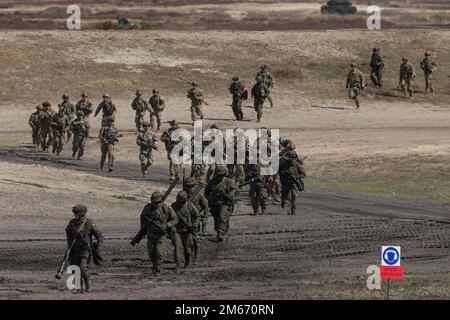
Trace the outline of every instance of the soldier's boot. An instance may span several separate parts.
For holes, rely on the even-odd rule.
[[[258,212],[258,207],[257,206],[253,206],[253,215],[256,216]]]
[[[270,106],[271,107],[275,106],[274,105],[273,100],[271,95],[270,95],[266,98],[269,100]]]
[[[264,214],[265,213],[265,209],[266,209],[264,205],[262,205],[261,208],[261,214]]]
[[[85,279],[84,281],[85,287],[85,292],[88,292],[89,293],[91,289],[90,285],[90,281],[89,279]]]
[[[189,254],[185,254],[185,261],[184,268],[189,268],[191,264],[191,255]]]
[[[291,205],[290,212],[291,215],[295,215],[296,207],[295,205]]]
[[[355,104],[357,109],[361,108],[360,107],[360,103],[359,99],[355,99]]]
[[[258,114],[257,117],[257,122],[261,122],[261,114]]]
[[[285,200],[283,199],[281,199],[281,208],[285,208]]]
[[[413,90],[411,89],[409,90],[408,91],[410,99],[413,95]]]

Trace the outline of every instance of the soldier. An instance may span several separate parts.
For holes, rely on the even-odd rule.
[[[152,109],[150,113],[150,118],[152,129],[155,127],[155,120],[156,118],[157,125],[157,129],[159,132],[161,125],[161,120],[162,112],[165,108],[165,104],[163,99],[160,97],[159,93],[160,92],[155,89],[152,90],[153,95],[149,98],[149,103]]]
[[[351,69],[348,74],[346,83],[346,87],[348,91],[349,98],[355,101],[356,108],[360,108],[360,104],[359,95],[360,95],[362,90],[364,89],[365,85],[364,77],[361,71],[358,70],[355,63],[351,63]]]
[[[373,48],[373,53],[372,53],[370,65],[371,65],[371,80],[375,86],[377,86],[381,88],[382,84],[382,70],[384,67],[384,63],[382,57],[380,53],[380,49],[378,48]]]
[[[420,62],[421,68],[422,69],[424,73],[426,86],[425,89],[425,93],[429,93],[428,92],[429,89],[433,94],[434,90],[432,83],[432,74],[437,68],[436,63],[431,59],[431,55],[429,52],[425,52],[425,56],[423,60]]]
[[[74,219],[71,220],[66,228],[67,242],[69,246],[75,240],[74,244],[70,253],[70,265],[76,265],[80,267],[82,280],[86,292],[90,292],[89,267],[90,262],[93,244],[92,237],[95,237],[97,244],[97,250],[103,242],[103,237],[101,232],[93,221],[86,217],[87,209],[85,205],[77,205],[72,208],[72,212],[74,213]],[[82,288],[80,292],[83,292]]]
[[[40,138],[39,134],[40,128],[40,121],[41,123],[39,116],[43,109],[41,105],[37,105],[36,107],[36,111],[30,115],[29,122],[28,122],[30,126],[32,129],[32,138],[34,149],[38,151],[40,150]]]
[[[176,225],[176,233],[174,243],[176,251],[184,253],[185,268],[189,268],[191,261],[191,255],[194,250],[194,238],[196,238],[195,234],[198,228],[200,219],[200,214],[197,208],[189,199],[187,192],[182,190],[177,194],[176,201],[171,206],[176,213],[178,218],[178,222]],[[177,261],[177,266],[179,266],[179,261]]]
[[[152,150],[157,150],[157,137],[149,131],[150,124],[147,120],[142,123],[143,131],[138,134],[136,141],[137,144],[140,148],[139,155],[139,159],[141,163],[141,170],[144,178],[148,172],[148,168],[152,165],[153,160],[152,155]]]
[[[262,114],[262,110],[264,105],[265,100],[268,96],[269,92],[269,90],[264,83],[263,78],[261,77],[257,77],[256,79],[257,83],[253,86],[251,91],[251,95],[254,99],[254,106],[255,110],[257,113],[257,122],[261,121]]]
[[[280,164],[280,170],[279,172],[282,189],[281,192],[281,207],[284,208],[286,200],[290,199],[291,209],[290,211],[291,215],[295,215],[296,203],[296,195],[297,191],[303,191],[303,183],[301,179],[305,177],[305,172],[302,166],[298,163],[297,159],[298,157],[296,153],[292,151],[285,152],[285,157],[281,159]]]
[[[72,158],[75,158],[75,156],[78,152],[77,158],[79,161],[84,154],[84,150],[86,145],[86,140],[88,136],[88,126],[85,119],[82,111],[78,110],[76,113],[77,118],[70,123],[69,130],[73,133],[72,152]]]
[[[268,70],[269,66],[265,65],[261,65],[261,70],[257,73],[256,77],[256,81],[258,77],[262,78],[263,82],[267,89],[267,92],[266,97],[269,101],[271,107],[273,107],[273,100],[270,94],[274,86],[274,79],[272,75]]]
[[[105,94],[101,97],[103,97],[103,101],[99,104],[95,112],[94,117],[96,117],[100,111],[101,109],[102,113],[102,127],[107,126],[108,124],[108,119],[114,118],[117,110],[115,105],[112,102],[109,94]]]
[[[39,116],[40,124],[40,131],[39,136],[40,134],[41,150],[46,151],[53,143],[53,137],[52,120],[56,113],[51,109],[51,104],[47,101],[42,103],[44,110],[40,112]]]
[[[405,97],[409,94],[410,99],[413,95],[413,81],[415,77],[415,69],[413,65],[408,61],[408,58],[404,57],[402,59],[402,63],[400,66],[400,72],[399,85],[400,89],[404,92]]]
[[[176,164],[173,162],[171,153],[173,149],[179,142],[180,141],[172,141],[171,138],[173,132],[178,129],[178,125],[176,121],[172,120],[168,123],[170,124],[170,128],[164,132],[161,136],[161,140],[165,145],[165,146],[167,153],[167,157],[169,161],[170,180],[174,180],[178,177],[181,170],[181,164]]]
[[[167,236],[168,231],[175,235],[176,231],[176,226],[178,222],[178,216],[172,211],[171,207],[164,203],[162,194],[159,192],[154,192],[151,196],[151,202],[145,205],[140,216],[141,229],[146,223],[147,227],[147,245],[149,258],[151,259],[152,265],[152,270],[155,275],[159,275],[163,263],[164,253],[164,241]]]
[[[200,213],[200,220],[199,227],[196,231],[205,234],[209,216],[210,215],[209,210],[208,200],[206,198],[203,193],[199,192],[191,201],[198,209]],[[183,184],[183,188],[187,193],[190,198],[196,189],[196,186],[199,187],[202,185],[197,184],[194,178],[190,177],[185,179]]]
[[[259,207],[261,209],[261,213],[264,214],[266,207],[266,201],[268,194],[266,184],[264,179],[261,175],[261,166],[258,162],[257,164],[250,164],[246,165],[246,171],[245,169],[246,176],[246,180],[253,179],[250,185],[249,195],[251,200],[251,204],[253,209],[254,215],[257,215]]]
[[[198,86],[197,82],[192,82],[192,86],[188,91],[187,96],[191,101],[191,117],[193,122],[197,120],[197,117],[200,117],[200,119],[203,119],[202,104],[206,103],[203,99],[203,95],[202,91],[198,88]]]
[[[232,107],[233,113],[235,116],[237,121],[238,120],[243,120],[242,101],[247,99],[248,95],[248,88],[241,83],[240,78],[236,76],[232,78],[232,82],[229,88],[229,91],[232,95],[233,100],[232,101]]]
[[[74,120],[76,108],[75,107],[69,100],[69,96],[67,94],[63,94],[62,96],[63,102],[57,105],[60,111],[62,109],[64,113],[67,117],[69,121],[69,123]],[[69,129],[67,132],[67,142],[71,141],[72,134]]]
[[[57,155],[61,155],[60,154],[63,149],[66,133],[70,124],[69,119],[66,115],[64,111],[64,109],[60,108],[58,114],[54,116],[52,120],[53,136],[54,136],[52,152],[54,155],[55,151]]]
[[[234,209],[235,197],[238,188],[232,179],[226,178],[227,171],[226,167],[222,165],[217,165],[215,171],[213,178],[208,183],[204,192],[205,196],[208,200],[209,207],[214,220],[214,228],[217,233],[217,241],[222,242],[224,237],[229,230],[230,226],[230,217]]]
[[[114,125],[114,118],[110,118],[105,121],[107,121],[107,126],[103,126],[100,132],[99,137],[101,145],[101,151],[100,170],[104,171],[103,168],[107,155],[108,157],[108,172],[113,172],[114,154],[114,146],[118,143],[118,139],[121,135],[118,132]]]
[[[143,125],[145,113],[146,111],[150,111],[149,106],[148,106],[146,101],[142,98],[142,92],[139,90],[136,91],[136,96],[132,102],[131,106],[134,111],[135,109],[135,124],[138,131],[140,131],[143,129]]]
[[[81,96],[82,99],[76,104],[76,111],[82,111],[83,115],[83,119],[85,122],[86,127],[87,129],[88,134],[90,129],[89,117],[90,115],[93,111],[93,107],[92,103],[88,100],[88,96],[86,93],[82,93]]]

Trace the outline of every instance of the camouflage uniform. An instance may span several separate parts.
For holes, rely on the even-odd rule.
[[[372,53],[370,65],[371,65],[371,73],[370,77],[373,84],[379,87],[383,86],[382,85],[382,70],[384,67],[384,63],[382,57],[380,53],[380,49],[376,48],[374,48]]]
[[[57,153],[55,154],[59,155],[63,149],[65,139],[65,135],[70,124],[69,119],[64,113],[61,114],[59,113],[54,116],[52,120],[53,134],[54,138],[53,143],[52,153]],[[62,111],[64,110],[59,109]]]
[[[88,134],[90,129],[89,117],[90,115],[93,111],[93,106],[91,102],[87,100],[87,98],[88,98],[86,94],[82,94],[82,98],[86,98],[85,100],[83,99],[79,101],[76,105],[76,111],[82,111],[83,113],[83,119],[85,123],[87,130]]]
[[[78,152],[77,159],[81,159],[84,154],[84,150],[86,145],[86,140],[88,136],[88,126],[85,119],[83,119],[83,115],[82,111],[77,111],[77,118],[70,123],[69,130],[73,133],[72,152],[72,157],[74,157]]]
[[[356,65],[352,64],[351,69],[348,74],[346,84],[346,88],[348,88],[348,92],[349,98],[355,101],[355,104],[358,109],[360,106],[360,102],[359,97],[361,93],[365,86],[364,76],[363,76],[362,72],[357,69]]]
[[[234,77],[232,82],[229,88],[229,91],[232,95],[233,100],[232,101],[232,109],[233,113],[236,118],[236,120],[243,120],[242,102],[245,97],[245,91],[246,87],[239,81],[239,78],[235,77]]]
[[[82,205],[78,205],[73,207],[72,211],[80,215],[79,219],[75,218],[71,220],[66,228],[67,242],[69,247],[75,238],[76,239],[69,256],[70,261],[70,265],[76,265],[80,267],[81,277],[85,285],[86,291],[90,290],[89,272],[88,268],[91,259],[92,237],[96,237],[98,248],[103,242],[103,237],[101,232],[93,221],[85,216],[87,211],[86,207]],[[89,246],[89,248],[81,241],[81,237],[77,236],[77,234],[81,234]]]
[[[203,100],[203,95],[202,91],[198,88],[196,82],[192,83],[192,88],[189,89],[187,95],[187,99],[188,97],[191,101],[191,115],[192,121],[196,121],[198,116],[201,119],[203,119],[202,105],[204,101]]]
[[[75,117],[76,107],[69,100],[69,96],[64,94],[62,97],[63,101],[59,104],[58,105],[59,110],[63,110],[69,121],[69,124]],[[71,140],[72,136],[71,132],[67,130],[67,141]]]
[[[430,55],[427,51],[424,58],[420,63],[422,71],[423,69],[425,80],[426,85],[425,89],[425,93],[428,93],[428,89],[430,92],[434,92],[434,89],[432,83],[432,73],[436,70],[436,66],[435,62],[431,60],[431,53]]]
[[[266,98],[269,93],[269,90],[264,83],[262,79],[263,78],[258,78],[256,84],[252,87],[251,94],[253,98],[254,96],[254,106],[255,110],[257,113],[257,122],[260,122],[261,120],[262,115],[262,111],[264,104]]]
[[[414,66],[410,63],[409,64],[408,59],[404,58],[403,57],[403,62],[400,66],[400,74],[399,83],[400,89],[404,92],[405,96],[409,93],[409,96],[412,97],[413,95],[413,80],[415,77],[415,70]]]
[[[281,158],[280,165],[280,170],[279,172],[282,189],[281,192],[282,197],[281,200],[281,207],[284,208],[286,200],[290,199],[291,209],[291,215],[295,214],[296,204],[296,197],[297,191],[303,191],[299,190],[292,177],[294,177],[302,186],[303,184],[301,179],[305,177],[305,172],[302,165],[296,160],[298,157],[294,151],[289,151],[285,153],[286,158]]]
[[[274,79],[272,75],[269,71],[267,71],[268,65],[263,65],[265,66],[261,66],[261,69],[257,74],[255,78],[257,79],[258,77],[262,78],[263,82],[267,89],[267,92],[266,97],[269,101],[271,107],[273,107],[273,100],[271,95],[270,95],[272,90],[274,86]]]
[[[216,166],[214,177],[209,182],[205,189],[204,194],[207,199],[210,210],[214,220],[214,228],[217,233],[217,239],[219,242],[223,241],[223,238],[229,230],[230,226],[230,218],[234,208],[235,198],[238,188],[233,180],[226,177],[227,169],[223,166]]]
[[[191,202],[187,202],[188,198],[188,194],[184,191],[180,191],[177,196],[177,201],[173,203],[171,207],[176,213],[178,218],[178,222],[176,225],[176,233],[173,242],[175,246],[175,250],[180,253],[183,252],[184,254],[185,268],[190,266],[191,258],[191,253],[195,253],[194,244],[195,232],[197,231],[200,219],[200,213],[196,206]],[[176,261],[179,266],[180,260]],[[179,254],[174,254],[178,258]]]
[[[145,113],[146,111],[150,111],[149,107],[147,103],[142,97],[141,91],[137,91],[136,94],[137,95],[132,102],[131,106],[134,111],[135,109],[135,124],[138,131],[140,131],[143,129],[143,125]]]
[[[162,112],[165,108],[165,104],[164,101],[156,90],[153,90],[153,94],[149,99],[149,103],[152,109],[152,111],[150,114],[150,120],[152,129],[155,128],[155,118],[156,120],[157,129],[159,132],[161,125],[161,120]]]
[[[171,207],[162,202],[162,196],[158,191],[152,194],[151,203],[146,204],[142,210],[140,218],[141,228],[147,223],[147,244],[148,254],[153,266],[152,267],[153,272],[156,274],[160,272],[163,262],[165,248],[164,241],[167,236],[167,231],[169,230],[174,234],[176,231],[175,227],[178,222],[178,216],[172,211]]]
[[[104,100],[98,106],[95,112],[94,116],[95,118],[100,111],[101,109],[102,113],[102,126],[107,126],[107,121],[110,119],[114,119],[117,111],[116,107],[112,102],[109,95],[105,95],[103,96]]]
[[[53,143],[53,129],[51,124],[52,120],[55,115],[55,113],[51,108],[50,104],[47,102],[43,102],[44,109],[39,113],[40,127],[40,131],[39,136],[40,134],[41,150],[46,151]]]
[[[255,215],[257,214],[259,208],[261,208],[261,213],[265,213],[266,204],[266,200],[268,196],[266,185],[264,179],[261,175],[261,166],[258,162],[258,164],[250,164],[246,165],[246,180],[254,179],[250,184],[249,196],[250,196],[252,208]]]
[[[161,136],[161,140],[165,145],[165,146],[167,153],[167,157],[169,161],[169,165],[170,179],[173,180],[178,176],[181,170],[181,164],[175,164],[172,160],[172,158],[171,153],[173,149],[179,142],[177,141],[172,141],[171,138],[172,132],[178,129],[178,127],[174,119],[171,123],[172,127],[165,131]]]
[[[118,132],[113,123],[114,123],[110,118],[108,121],[109,126],[103,126],[100,131],[99,137],[101,144],[101,153],[100,168],[102,171],[105,162],[107,156],[108,158],[108,170],[109,172],[113,171],[114,157],[114,147],[118,142],[117,138]]]
[[[156,142],[157,138],[150,131],[146,131],[150,125],[147,121],[143,123],[144,131],[140,132],[139,133],[136,140],[136,144],[140,147],[139,155],[139,159],[141,164],[141,170],[144,177],[148,173],[148,169],[152,164],[153,160],[152,155],[153,145],[156,149]]]
[[[36,106],[36,111],[30,115],[29,122],[28,122],[30,126],[32,129],[32,139],[35,150],[39,150],[40,146],[40,138],[39,134],[40,128],[40,121],[39,116],[41,112],[44,109],[39,105]]]

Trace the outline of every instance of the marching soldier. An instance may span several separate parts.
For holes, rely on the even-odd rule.
[[[176,232],[176,226],[178,222],[178,217],[168,205],[163,202],[163,195],[159,192],[154,192],[151,196],[151,202],[145,205],[142,211],[140,218],[141,228],[146,224],[147,228],[147,242],[148,254],[152,264],[152,270],[155,276],[160,274],[163,262],[165,248],[165,239],[168,235],[168,231],[174,235]]]
[[[132,102],[131,106],[134,111],[135,109],[135,124],[138,131],[140,131],[143,129],[143,125],[145,113],[146,111],[150,111],[146,101],[142,98],[142,92],[139,90],[136,91],[136,96]]]
[[[302,165],[298,161],[298,155],[293,151],[287,151],[280,162],[280,170],[279,172],[282,189],[281,192],[281,207],[284,208],[285,206],[286,200],[289,200],[291,207],[290,214],[293,215],[295,214],[296,206],[296,198],[297,190],[302,192],[304,188],[302,178],[306,177],[305,176],[305,172]]]
[[[100,132],[99,137],[101,145],[101,151],[100,170],[104,171],[103,170],[104,164],[107,156],[108,158],[108,172],[113,172],[114,154],[114,147],[118,142],[118,138],[120,136],[117,130],[114,125],[114,118],[110,118],[105,121],[107,121],[107,126],[103,126]]]
[[[208,183],[205,189],[204,194],[207,199],[210,210],[214,220],[214,228],[217,233],[217,241],[222,242],[230,227],[230,217],[234,209],[235,200],[235,196],[238,190],[238,188],[232,179],[226,177],[227,169],[224,165],[216,165],[214,176]]]
[[[34,149],[38,151],[40,150],[40,138],[39,134],[40,128],[40,124],[41,122],[39,116],[43,109],[41,105],[37,105],[36,107],[36,111],[30,115],[29,122],[28,122],[30,126],[32,129],[32,138]]]
[[[355,63],[351,63],[351,69],[348,74],[346,83],[346,87],[348,91],[349,98],[355,101],[356,108],[360,108],[360,102],[359,97],[361,93],[365,86],[364,76],[363,76],[362,72],[357,69]]]
[[[69,124],[75,118],[75,114],[76,110],[75,106],[69,101],[69,97],[66,93],[62,95],[63,102],[61,102],[58,106],[59,110],[63,110],[69,121]],[[71,140],[72,136],[72,134],[68,129],[67,134],[67,142]]]
[[[400,66],[400,72],[399,85],[400,89],[404,92],[405,97],[409,94],[410,99],[413,95],[413,82],[416,74],[415,73],[415,69],[413,65],[409,62],[408,58],[404,57],[402,59],[402,63]]]
[[[229,91],[232,95],[233,100],[232,101],[232,109],[233,113],[236,118],[236,120],[243,120],[242,101],[247,99],[248,95],[248,88],[241,83],[240,78],[236,76],[232,78],[232,82],[229,88]]]
[[[70,123],[68,118],[64,112],[64,109],[60,108],[58,114],[54,116],[52,120],[53,136],[54,136],[52,152],[54,154],[56,151],[56,155],[60,155],[60,154],[63,149],[65,137],[69,127]]]
[[[251,95],[254,99],[254,106],[255,110],[257,113],[257,122],[261,121],[262,114],[262,110],[264,105],[265,100],[268,96],[269,92],[269,90],[266,85],[265,85],[262,77],[257,77],[256,79],[257,83],[253,86],[251,91]]]
[[[84,150],[86,145],[86,140],[88,136],[88,124],[87,124],[82,111],[79,109],[76,113],[77,118],[70,123],[69,130],[73,133],[72,152],[72,158],[75,158],[76,154],[79,161],[81,158],[84,154]]]
[[[52,120],[56,113],[51,109],[51,105],[48,101],[42,102],[43,110],[39,113],[40,125],[40,131],[39,136],[40,134],[41,150],[46,151],[53,143],[53,137]]]
[[[246,179],[248,180],[253,179],[250,185],[249,195],[251,200],[251,204],[253,209],[254,215],[257,215],[259,207],[261,209],[261,213],[264,214],[266,207],[266,201],[268,194],[265,181],[261,174],[261,166],[258,162],[257,164],[250,164],[246,165]]]
[[[191,262],[191,255],[194,250],[194,241],[196,231],[197,231],[200,219],[200,214],[198,209],[192,202],[188,202],[189,197],[186,191],[182,190],[177,194],[176,201],[171,206],[178,218],[178,222],[176,225],[176,232],[173,242],[177,252],[175,255],[178,260],[179,253],[184,252],[185,269],[189,267]],[[176,261],[178,267],[180,262],[181,261]],[[198,248],[198,240],[196,244]]]
[[[157,146],[156,142],[158,138],[149,131],[150,123],[146,121],[142,122],[143,127],[143,131],[138,134],[136,141],[137,144],[140,148],[139,155],[139,159],[141,163],[141,170],[144,178],[148,174],[148,169],[152,164],[153,160],[152,155],[152,150],[157,150]]]
[[[101,109],[102,113],[102,127],[107,126],[108,124],[108,119],[111,119],[115,117],[117,111],[116,107],[112,102],[109,94],[105,94],[101,97],[103,97],[103,101],[99,104],[95,112],[94,117],[96,117],[100,111]]]
[[[168,123],[170,124],[170,128],[164,132],[161,136],[161,140],[165,145],[165,146],[167,153],[167,157],[169,161],[170,180],[174,180],[178,177],[181,170],[181,164],[176,164],[173,162],[171,153],[173,149],[179,142],[180,141],[172,141],[171,137],[173,132],[178,129],[178,125],[176,121],[172,120]]]
[[[271,107],[273,107],[273,100],[270,94],[274,86],[274,79],[272,75],[268,70],[269,66],[265,65],[262,65],[260,71],[256,74],[256,80],[258,77],[262,78],[263,82],[267,89],[267,92],[266,97],[269,101]]]
[[[420,63],[422,69],[424,73],[425,81],[426,85],[425,89],[425,93],[429,93],[428,92],[429,89],[433,94],[434,90],[432,83],[432,73],[437,70],[436,63],[431,59],[431,55],[429,52],[425,52],[425,56],[423,60]]]
[[[160,96],[159,92],[155,89],[152,90],[153,95],[149,98],[149,103],[152,109],[150,113],[150,120],[152,129],[155,128],[155,120],[156,118],[157,130],[159,131],[161,126],[161,122],[162,112],[165,108],[165,104],[163,99]]]
[[[89,265],[91,258],[93,246],[93,236],[97,242],[97,251],[103,242],[103,237],[101,232],[95,223],[90,219],[86,217],[87,213],[87,208],[83,205],[77,205],[72,208],[72,212],[74,213],[74,219],[71,220],[66,228],[67,242],[69,246],[75,240],[74,244],[70,253],[70,265],[76,265],[80,267],[82,282],[84,285],[84,289],[79,290],[81,292],[85,291],[90,293]]]
[[[371,65],[371,80],[375,86],[377,86],[381,88],[382,84],[382,70],[384,67],[384,63],[382,57],[380,53],[380,49],[378,48],[373,48],[373,52],[371,58],[370,67]]]
[[[191,117],[193,122],[197,120],[197,118],[203,119],[203,117],[202,106],[204,102],[206,104],[203,98],[203,93],[198,87],[198,86],[197,82],[192,82],[192,86],[188,91],[187,96],[191,101]]]
[[[81,111],[83,114],[83,119],[87,128],[88,134],[89,132],[90,127],[89,118],[90,115],[93,111],[93,107],[92,103],[88,100],[88,96],[85,92],[81,94],[81,99],[76,105],[76,111]]]

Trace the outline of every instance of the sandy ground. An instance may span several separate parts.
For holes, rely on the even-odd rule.
[[[445,55],[449,48],[450,32],[442,30],[382,31],[336,31],[266,32],[200,31],[196,32],[154,31],[123,32],[5,31],[0,33],[3,44],[0,54],[5,76],[0,81],[2,90],[0,128],[0,299],[73,299],[62,282],[53,279],[64,250],[64,228],[71,215],[70,207],[84,201],[105,235],[105,267],[93,270],[94,292],[79,298],[256,298],[294,299],[299,298],[383,298],[383,291],[371,292],[366,289],[366,267],[371,264],[379,264],[381,244],[402,245],[405,279],[394,284],[391,290],[392,298],[437,299],[450,297],[449,208],[444,194],[439,205],[429,203],[429,198],[441,192],[446,193],[450,146],[448,140],[449,59]],[[174,273],[171,251],[166,257],[164,276],[153,279],[145,250],[145,242],[134,248],[127,243],[137,228],[139,213],[152,191],[165,189],[169,184],[165,152],[155,154],[155,164],[148,179],[141,178],[130,102],[136,89],[143,89],[146,97],[154,86],[159,88],[168,105],[162,120],[177,119],[184,128],[190,129],[189,103],[184,94],[192,80],[199,80],[210,106],[205,106],[205,127],[216,122],[220,128],[257,128],[263,126],[280,130],[281,135],[292,137],[301,155],[306,156],[307,190],[298,199],[299,215],[289,216],[277,206],[271,206],[264,216],[252,217],[246,190],[241,192],[228,240],[220,245],[207,241],[208,235],[202,236],[200,262],[182,274]],[[48,99],[55,106],[63,92],[69,93],[74,103],[85,89],[96,106],[102,93],[109,92],[118,108],[117,128],[125,134],[117,148],[115,170],[112,174],[98,171],[99,145],[95,137],[90,138],[84,161],[71,160],[69,145],[60,157],[32,151],[27,120],[36,103]],[[252,82],[259,65],[268,62],[276,79],[275,108],[265,107],[262,124],[257,125],[250,101],[245,102],[245,122],[233,121],[227,89],[231,76],[238,73],[246,82]],[[361,110],[356,111],[346,96],[344,81],[350,59],[357,61],[366,75],[371,46],[381,46],[386,57],[385,85],[381,91],[369,86],[364,94]],[[424,95],[422,75],[419,70],[416,83],[417,95],[411,100],[404,99],[395,89],[400,56],[407,53],[417,67],[424,50],[432,50],[440,69],[436,76],[436,95]],[[349,180],[353,183],[379,183],[378,188],[393,190],[388,198],[358,193],[354,188],[347,191],[338,183]],[[430,188],[406,198],[398,197],[416,183]],[[93,137],[98,132],[100,119],[91,119]],[[321,183],[330,187],[330,180],[337,182],[332,188],[317,188]],[[211,220],[207,233],[213,232]]]

